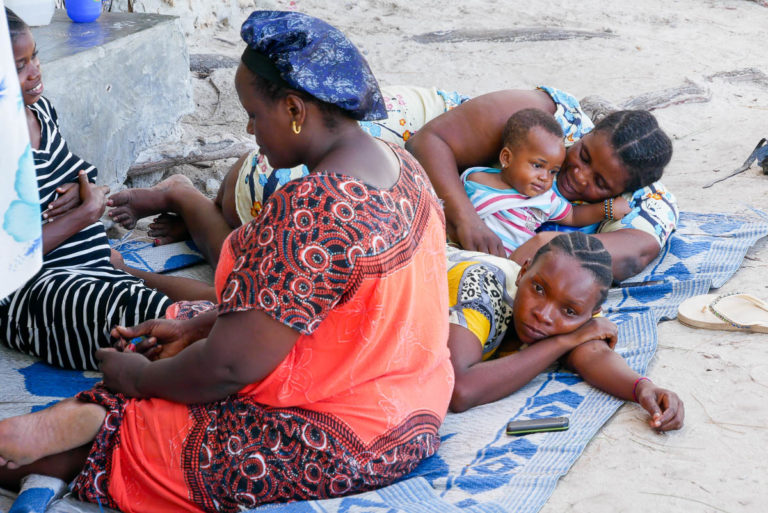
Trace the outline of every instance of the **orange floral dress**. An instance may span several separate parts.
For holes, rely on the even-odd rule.
[[[270,375],[222,401],[188,406],[159,399],[134,400],[98,388],[78,395],[79,399],[103,405],[109,411],[83,471],[74,483],[74,494],[85,500],[104,503],[124,511],[236,511],[265,503],[333,497],[382,487],[411,472],[419,462],[435,453],[439,445],[438,428],[445,416],[454,381],[447,347],[448,301],[444,220],[432,187],[418,163],[404,150],[391,146],[401,162],[400,178],[389,190],[373,188],[356,179],[332,173],[316,173],[290,182],[273,194],[255,220],[231,234],[223,250],[215,278],[220,295],[219,315],[258,308],[301,334],[291,352]],[[258,334],[242,334],[254,337],[254,350],[258,352]]]

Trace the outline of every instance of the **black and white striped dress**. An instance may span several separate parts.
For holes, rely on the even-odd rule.
[[[163,293],[144,286],[142,281],[113,267],[110,262],[110,249],[103,222],[97,221],[79,232],[45,255],[42,270],[21,288],[0,302],[0,341],[12,348],[37,357],[56,366],[78,369],[97,369],[94,350],[111,345],[109,331],[116,324],[131,326],[147,320],[161,317],[171,302]],[[40,149],[33,151],[42,211],[57,197],[56,187],[78,181],[78,171],[85,169],[91,182],[95,181],[97,170],[94,166],[72,154],[58,129],[56,112],[47,99],[42,98],[28,108],[36,114],[41,126]]]

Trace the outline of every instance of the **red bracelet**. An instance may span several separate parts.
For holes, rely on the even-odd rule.
[[[651,380],[647,377],[641,377],[636,380],[635,381],[633,387],[632,394],[634,402],[638,402],[636,391],[638,385],[641,381],[646,380],[650,382]]]

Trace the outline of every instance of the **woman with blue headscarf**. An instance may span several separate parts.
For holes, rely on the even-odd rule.
[[[137,351],[98,351],[105,384],[42,411],[0,422],[0,486],[15,486],[21,476],[34,472],[74,479],[75,496],[127,511],[238,511],[265,503],[340,496],[384,486],[407,474],[439,447],[438,428],[447,410],[454,378],[446,343],[448,332],[444,221],[439,203],[420,165],[403,149],[371,138],[356,122],[386,116],[377,82],[357,49],[336,29],[319,20],[299,13],[258,11],[243,24],[242,35],[248,45],[236,74],[235,87],[249,118],[247,128],[275,168],[305,164],[310,172],[274,192],[257,218],[232,233],[224,244],[215,276],[219,305],[188,320],[157,321],[142,347],[154,345],[176,356],[153,361]]]

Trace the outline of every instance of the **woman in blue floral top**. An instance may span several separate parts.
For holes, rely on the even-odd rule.
[[[547,86],[530,91],[514,90],[498,91],[477,97],[434,119],[407,141],[406,146],[424,166],[439,196],[444,200],[449,238],[459,242],[463,248],[503,256],[504,250],[499,238],[489,230],[478,216],[461,185],[458,173],[468,167],[492,163],[498,154],[504,125],[510,114],[524,108],[538,108],[554,115],[563,128],[568,148],[564,165],[556,180],[557,192],[570,201],[599,202],[621,195],[628,200],[633,210],[621,220],[613,221],[606,207],[606,221],[591,228],[612,255],[614,279],[620,281],[637,273],[656,257],[678,222],[678,211],[675,199],[658,180],[672,155],[671,142],[651,114],[645,111],[619,111],[595,126],[571,95]],[[520,263],[531,257],[537,249],[554,237],[555,233],[542,232],[519,248],[511,258]]]

